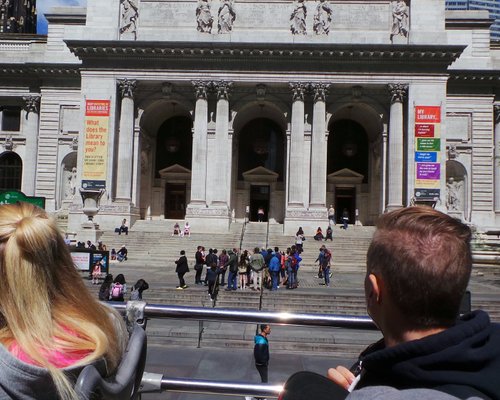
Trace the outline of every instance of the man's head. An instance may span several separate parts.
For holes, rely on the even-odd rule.
[[[470,245],[471,233],[467,226],[449,216],[428,207],[408,207],[385,214],[380,219],[377,225],[377,229],[367,253],[367,273],[365,281],[365,288],[368,311],[379,325],[392,309],[394,314],[404,319],[393,323],[401,323],[402,329],[422,330],[452,326],[459,312],[459,307],[470,277],[472,262]]]
[[[261,324],[260,327],[261,334],[263,334],[265,336],[269,335],[271,332],[271,330],[270,325],[266,324]]]

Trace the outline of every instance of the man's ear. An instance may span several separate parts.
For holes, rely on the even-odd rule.
[[[375,275],[373,274],[369,274],[366,280],[367,282],[367,297],[370,301],[378,303],[380,303],[381,299],[381,287],[382,283],[379,278]]]

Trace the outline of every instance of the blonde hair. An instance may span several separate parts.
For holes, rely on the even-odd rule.
[[[32,359],[42,367],[47,369],[52,377],[60,398],[65,400],[78,398],[72,384],[63,371],[50,363],[45,356],[55,350],[62,352],[85,351],[90,354],[72,366],[81,366],[102,358],[106,360],[109,371],[113,371],[118,365],[124,346],[124,329],[121,317],[111,309],[98,302],[86,288],[79,273],[75,268],[68,250],[54,221],[48,217],[44,210],[27,203],[19,203],[15,205],[0,205],[0,342],[7,347],[14,342]]]

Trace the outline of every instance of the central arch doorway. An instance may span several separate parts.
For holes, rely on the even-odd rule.
[[[268,214],[270,202],[270,185],[251,185],[250,194],[250,213],[249,217],[250,221],[258,221],[258,216],[257,214],[260,207],[264,210],[264,215],[263,222],[268,222]]]
[[[264,221],[279,221],[283,219],[281,209],[283,209],[285,161],[286,147],[286,140],[283,130],[276,122],[269,118],[260,117],[249,121],[242,128],[238,137],[238,165],[237,174],[238,186],[242,188],[241,197],[249,208],[248,215],[250,221],[258,221],[257,214],[259,208],[264,209]]]

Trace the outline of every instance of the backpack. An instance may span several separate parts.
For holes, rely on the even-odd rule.
[[[285,264],[287,268],[291,267],[293,271],[294,270],[296,269],[297,261],[296,257],[292,255],[289,255],[287,259]]]
[[[114,299],[118,299],[123,297],[123,285],[119,283],[115,283],[113,286],[111,293],[111,298]]]
[[[98,298],[102,301],[106,301],[109,300],[110,296],[110,286],[107,286],[107,287],[103,289],[101,288],[99,292]]]
[[[131,293],[130,300],[134,301],[139,300],[141,300],[141,298],[139,290],[134,287],[133,286]]]
[[[326,264],[330,264],[332,254],[331,253],[328,249],[325,249],[325,251],[324,255]]]

